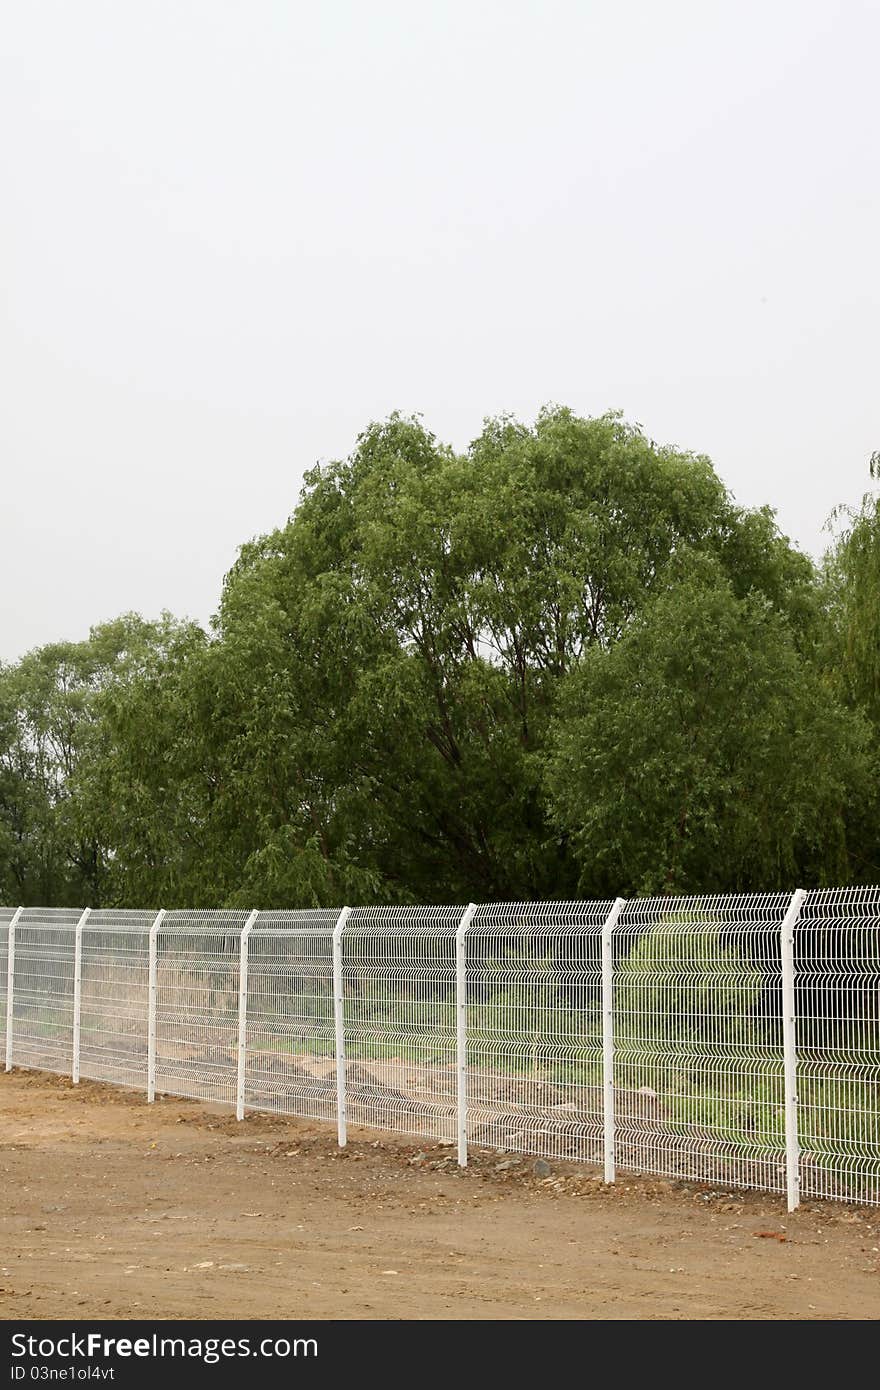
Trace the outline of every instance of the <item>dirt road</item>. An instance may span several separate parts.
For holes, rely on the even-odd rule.
[[[0,1162],[3,1194],[0,1221],[0,1319],[71,1318],[668,1319],[860,1319],[880,1316],[880,1211],[812,1204],[790,1217],[776,1198],[627,1178],[607,1189],[591,1170],[553,1164],[550,1176],[533,1173],[531,1161],[483,1152],[463,1174],[446,1148],[357,1131],[342,1152],[327,1126],[255,1115],[238,1124],[227,1110],[169,1099],[148,1107],[140,1095],[33,1073],[0,1074]]]

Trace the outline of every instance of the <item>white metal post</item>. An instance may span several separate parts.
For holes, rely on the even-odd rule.
[[[806,894],[805,890],[799,889],[794,892],[783,922],[781,933],[782,992],[785,1116],[786,1181],[788,1211],[793,1211],[798,1207],[800,1199],[800,1158],[798,1134],[796,1024],[794,978],[794,930]]]
[[[603,1054],[603,1127],[604,1179],[606,1183],[614,1183],[616,1175],[615,1142],[614,1067],[613,998],[613,931],[626,901],[619,896],[614,902],[602,928],[601,944],[602,950],[601,994]]]
[[[238,1032],[236,1098],[236,1119],[240,1121],[244,1119],[244,1101],[246,1069],[247,1017],[248,978],[248,947],[249,937],[258,915],[258,910],[253,909],[242,931],[240,946]]]
[[[19,906],[15,912],[9,925],[8,933],[6,1015],[5,1062],[5,1072],[11,1072],[13,1064],[13,1006],[16,926],[25,908]]]
[[[75,931],[74,975],[73,1026],[72,1068],[72,1083],[78,1085],[80,1078],[81,1014],[82,954],[83,929],[91,911],[91,907],[86,907],[78,920]]]
[[[457,1052],[457,1154],[459,1167],[466,1167],[468,1159],[467,1136],[467,990],[466,955],[466,934],[476,912],[476,904],[469,903],[456,929],[456,1028]]]
[[[156,1078],[158,956],[158,933],[167,911],[161,908],[150,926],[149,936],[148,999],[148,1018],[147,1022],[148,1042],[147,1081],[147,1101],[151,1103],[155,1101]]]
[[[344,1147],[347,1141],[346,1064],[345,1041],[343,975],[342,933],[353,909],[348,906],[344,906],[332,932],[332,961],[337,1093],[337,1129],[339,1146]]]

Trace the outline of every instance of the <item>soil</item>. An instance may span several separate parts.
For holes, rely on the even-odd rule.
[[[458,1170],[451,1147],[356,1129],[340,1151],[330,1126],[254,1113],[238,1124],[226,1109],[166,1097],[147,1107],[141,1094],[34,1072],[0,1074],[0,1163],[4,1196],[0,1218],[0,1319],[96,1318],[511,1319],[865,1319],[880,1316],[880,1210],[811,1202],[790,1216],[776,1197],[624,1176],[611,1188],[588,1166],[540,1163],[496,1151],[478,1151],[465,1171]]]

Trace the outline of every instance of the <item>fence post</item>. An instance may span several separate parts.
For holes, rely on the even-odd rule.
[[[806,894],[805,890],[798,889],[793,894],[781,928],[782,998],[785,1116],[786,1184],[788,1212],[792,1212],[798,1207],[800,1199],[799,1146],[798,1134],[796,1025],[794,979],[794,929]]]
[[[24,910],[20,905],[15,912],[9,925],[7,944],[8,949],[7,962],[6,1023],[5,1054],[5,1072],[11,1072],[13,1065],[13,1004],[16,926]]]
[[[78,1085],[80,1078],[81,1014],[82,954],[83,929],[91,911],[91,907],[86,907],[78,920],[75,931],[74,974],[72,1083]]]
[[[456,1040],[457,1062],[457,1154],[459,1167],[466,1167],[468,1159],[467,1140],[467,986],[466,963],[466,934],[476,912],[476,905],[469,902],[456,929]]]
[[[148,1021],[147,1102],[151,1103],[155,1101],[156,1073],[158,954],[158,933],[162,922],[166,915],[166,909],[160,909],[151,925],[149,932],[148,1001]]]
[[[338,1145],[343,1148],[347,1142],[346,1063],[344,1014],[342,934],[352,909],[346,905],[341,911],[332,933],[332,961],[337,1093],[337,1125]]]
[[[603,1092],[603,1128],[604,1182],[614,1183],[616,1176],[615,1137],[614,1071],[613,996],[613,931],[626,901],[621,896],[614,901],[602,927],[601,942],[602,957],[601,967],[602,1047]]]
[[[236,1119],[240,1121],[244,1119],[244,1101],[246,1066],[247,1019],[248,973],[248,944],[251,931],[258,916],[258,910],[252,910],[242,931],[240,944],[238,1029],[236,1099]]]

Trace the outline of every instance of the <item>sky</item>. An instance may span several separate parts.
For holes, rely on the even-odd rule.
[[[880,111],[877,102],[880,7],[871,0],[370,0],[150,0],[149,4],[33,0],[5,7],[0,42],[0,661],[52,640],[85,638],[91,625],[129,610],[209,619],[240,543],[283,523],[295,506],[305,468],[349,453],[360,429],[396,409],[420,413],[437,436],[463,449],[488,417],[507,410],[528,421],[548,401],[591,415],[618,408],[656,441],[706,454],[742,505],[773,505],[783,532],[814,556],[828,544],[824,524],[837,503],[856,503],[869,485],[867,459],[880,445]]]

